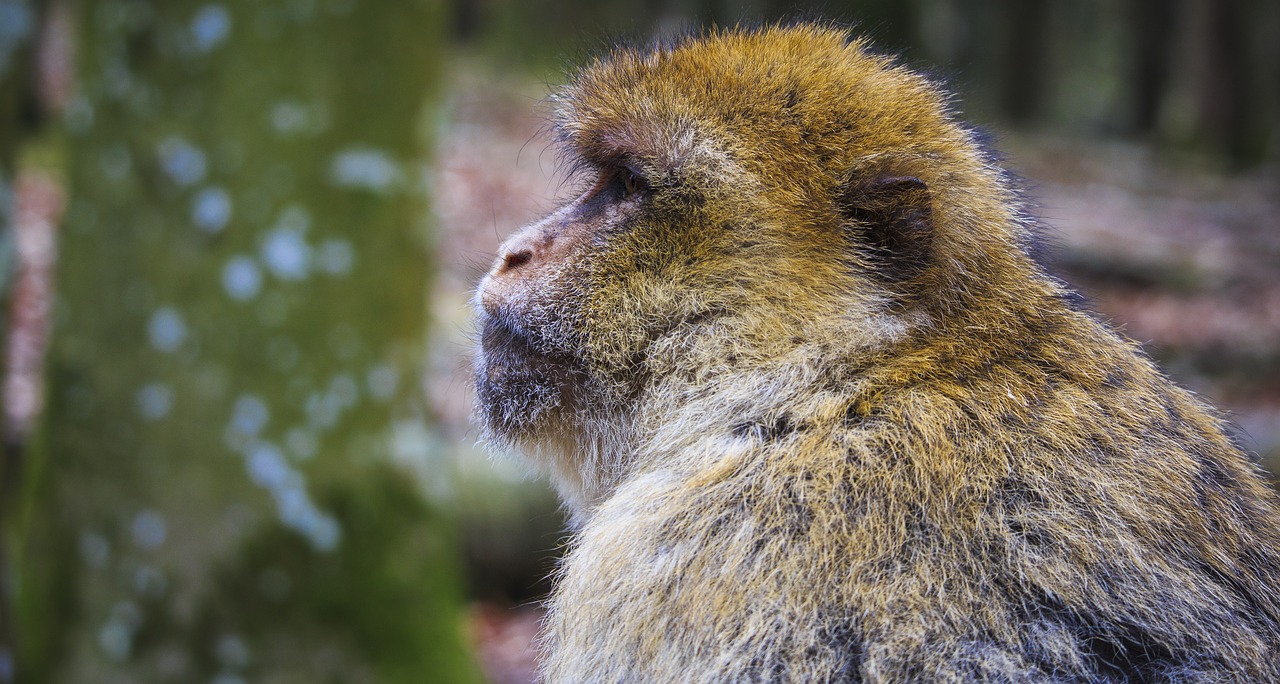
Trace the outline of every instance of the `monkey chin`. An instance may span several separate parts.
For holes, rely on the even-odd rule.
[[[550,477],[565,505],[571,527],[579,527],[585,513],[613,487],[624,472],[617,458],[631,438],[629,412],[618,406],[617,398],[610,398],[599,382],[593,381],[583,362],[570,355],[546,351],[530,336],[504,323],[499,316],[482,315],[479,351],[473,366],[477,398],[474,416],[489,442],[524,454],[530,462]]]

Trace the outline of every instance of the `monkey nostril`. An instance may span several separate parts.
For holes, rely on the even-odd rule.
[[[532,252],[529,250],[522,250],[513,253],[509,253],[505,256],[503,264],[503,270],[509,270],[521,267],[529,262],[532,258]]]

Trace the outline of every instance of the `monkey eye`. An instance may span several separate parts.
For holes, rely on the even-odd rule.
[[[648,183],[639,175],[627,167],[619,168],[615,177],[620,184],[625,196],[630,197],[649,189]]]

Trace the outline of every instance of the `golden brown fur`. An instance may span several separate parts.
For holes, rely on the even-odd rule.
[[[573,514],[576,530],[549,606],[545,676],[550,682],[909,681],[1280,681],[1280,520],[1276,500],[1210,408],[1170,383],[1134,345],[1070,304],[1071,294],[1027,257],[1028,229],[1004,177],[953,119],[939,89],[832,28],[801,27],[718,31],[649,51],[622,50],[586,68],[556,98],[556,130],[567,154],[598,181],[575,201],[510,239],[476,296],[484,333],[476,370],[480,417],[492,439],[521,448],[546,465]]]

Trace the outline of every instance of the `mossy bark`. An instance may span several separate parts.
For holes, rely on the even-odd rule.
[[[294,0],[286,2],[88,0],[79,7],[81,94],[67,111],[71,196],[62,242],[57,317],[39,475],[31,494],[21,593],[25,632],[19,664],[27,681],[178,681],[381,682],[468,681],[477,678],[461,636],[458,571],[447,519],[420,498],[418,485],[394,461],[423,452],[419,377],[429,270],[421,178],[442,21],[438,2],[373,3],[350,0]]]

